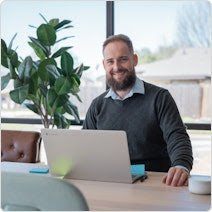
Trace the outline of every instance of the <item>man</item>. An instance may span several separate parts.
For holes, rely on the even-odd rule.
[[[156,86],[143,81],[137,78],[135,72],[135,67],[138,62],[138,57],[134,52],[131,40],[125,35],[120,34],[108,38],[103,45],[103,54],[104,58],[103,63],[106,73],[107,83],[111,88],[94,99],[87,113],[85,121],[83,124],[83,129],[116,130],[123,130],[127,132],[129,150],[131,162],[133,164],[141,163],[145,165],[147,171],[160,171],[168,172],[162,179],[163,183],[173,186],[181,186],[186,185],[190,170],[192,169],[193,160],[191,143],[175,103],[169,92],[165,89]]]

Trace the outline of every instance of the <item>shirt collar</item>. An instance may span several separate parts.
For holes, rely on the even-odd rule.
[[[125,99],[122,99],[116,94],[112,88],[110,88],[108,92],[105,97],[105,98],[109,98],[110,97],[115,100],[124,100],[132,96],[133,96],[133,94],[137,93],[141,94],[145,94],[144,83],[143,81],[136,77],[136,81],[134,85],[127,95],[123,98]]]

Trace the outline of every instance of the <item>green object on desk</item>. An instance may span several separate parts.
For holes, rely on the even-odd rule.
[[[137,164],[135,165],[131,165],[131,174],[134,175],[145,175],[145,165],[143,164]]]
[[[53,163],[52,168],[52,172],[57,175],[60,176],[58,177],[62,179],[71,171],[72,167],[72,164],[70,160],[71,159],[61,158],[59,159],[58,159]]]

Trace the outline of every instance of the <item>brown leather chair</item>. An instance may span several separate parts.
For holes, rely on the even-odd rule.
[[[6,130],[1,130],[1,161],[20,162],[30,163],[34,163],[39,162],[40,158],[40,154],[41,134],[38,132],[26,131]]]

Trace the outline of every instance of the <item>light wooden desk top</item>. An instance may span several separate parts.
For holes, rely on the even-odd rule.
[[[78,187],[82,192],[86,198],[89,205],[90,210],[114,210],[112,211],[119,210],[123,211],[132,210],[158,210],[162,211],[166,210],[173,211],[173,210],[182,211],[188,210],[191,211],[196,210],[198,211],[209,210],[211,206],[211,195],[199,195],[190,193],[187,186],[181,187],[173,187],[165,185],[161,182],[162,177],[165,173],[148,172],[148,179],[143,182],[138,182],[134,184],[111,183],[79,180],[68,180]]]
[[[113,183],[92,181],[79,180],[67,179],[79,188],[84,195],[88,203],[90,210],[95,210],[99,211],[104,210],[111,210],[130,211],[134,210],[143,211],[151,210],[170,211],[191,211],[195,210],[198,211],[209,210],[211,206],[211,195],[199,195],[190,193],[187,186],[181,187],[173,187],[165,185],[161,182],[164,173],[148,172],[148,178],[143,182],[138,182],[134,184]],[[20,172],[29,173],[29,170],[34,167],[46,167],[46,165],[38,164],[15,163],[13,162],[1,162],[1,170],[4,171]],[[48,173],[44,176],[50,176]]]

